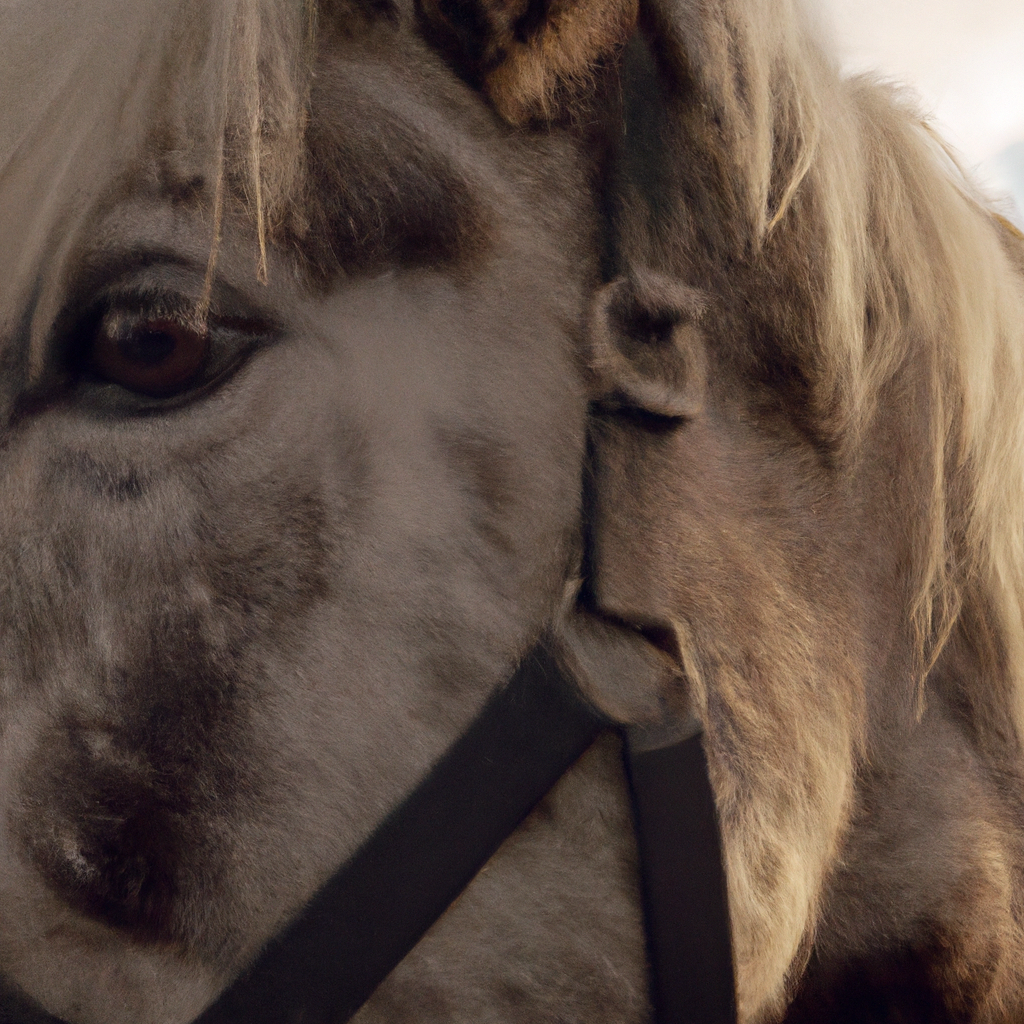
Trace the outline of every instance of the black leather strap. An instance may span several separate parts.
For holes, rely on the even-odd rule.
[[[641,865],[650,970],[651,996],[657,1024],[735,1024],[737,1013],[727,891],[716,810],[698,723],[694,719],[690,729],[665,738],[639,730],[627,730],[626,757]]]
[[[491,700],[472,725],[411,795],[386,819],[370,839],[326,885],[291,926],[275,940],[255,964],[196,1024],[340,1024],[356,1011],[444,911],[527,814],[590,745],[606,723],[568,685],[550,652],[541,644],[524,661],[508,686]]]

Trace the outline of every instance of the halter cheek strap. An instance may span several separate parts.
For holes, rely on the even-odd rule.
[[[503,842],[609,724],[585,703],[548,648],[542,643],[525,659],[508,686],[491,699],[474,722],[418,786],[259,957],[194,1024],[345,1024],[441,915]],[[736,1012],[728,911],[717,819],[698,728],[697,724],[669,736],[626,729],[626,756],[640,855],[655,1024],[735,1024]],[[0,1024],[62,1024],[57,1019],[0,993]]]
[[[656,1024],[735,1024],[737,1014],[727,890],[716,809],[698,722],[691,718],[691,728],[679,735],[665,736],[638,729],[626,729],[626,760],[641,867],[652,1002]]]

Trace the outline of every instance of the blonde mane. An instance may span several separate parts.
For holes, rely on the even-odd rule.
[[[1019,276],[1024,247],[983,202],[912,103],[896,89],[863,76],[843,81],[792,2],[721,0],[704,6],[675,5],[659,27],[675,39],[676,72],[692,80],[716,119],[715,131],[693,129],[718,162],[713,184],[724,193],[723,209],[734,257],[755,270],[789,262],[789,282],[811,314],[789,337],[811,382],[820,429],[852,458],[886,388],[912,356],[927,366],[930,491],[922,496],[918,557],[912,568],[916,597],[914,623],[920,646],[921,682],[938,657],[966,600],[984,601],[1001,650],[992,652],[993,664],[1002,663],[1012,683],[1014,721],[1024,738],[1024,403],[1024,301]],[[680,263],[679,241],[669,240],[665,259]],[[811,251],[814,265],[793,267],[794,255]]]

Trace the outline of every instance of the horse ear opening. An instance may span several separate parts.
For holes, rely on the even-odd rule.
[[[417,9],[425,34],[469,79],[483,89],[503,118],[513,125],[552,120],[590,90],[598,67],[626,43],[637,24],[638,0],[417,0]]]
[[[589,336],[594,400],[605,406],[640,412],[671,420],[690,419],[698,415],[703,407],[707,381],[707,357],[699,322],[706,306],[701,294],[662,275],[643,270],[609,283],[598,291],[592,305]]]

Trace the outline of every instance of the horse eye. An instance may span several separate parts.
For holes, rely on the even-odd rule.
[[[209,333],[176,320],[165,318],[150,318],[114,313],[103,317],[93,338],[90,359],[93,370],[103,378],[128,390],[152,397],[166,397],[183,390],[194,380],[207,362],[210,346]]]

